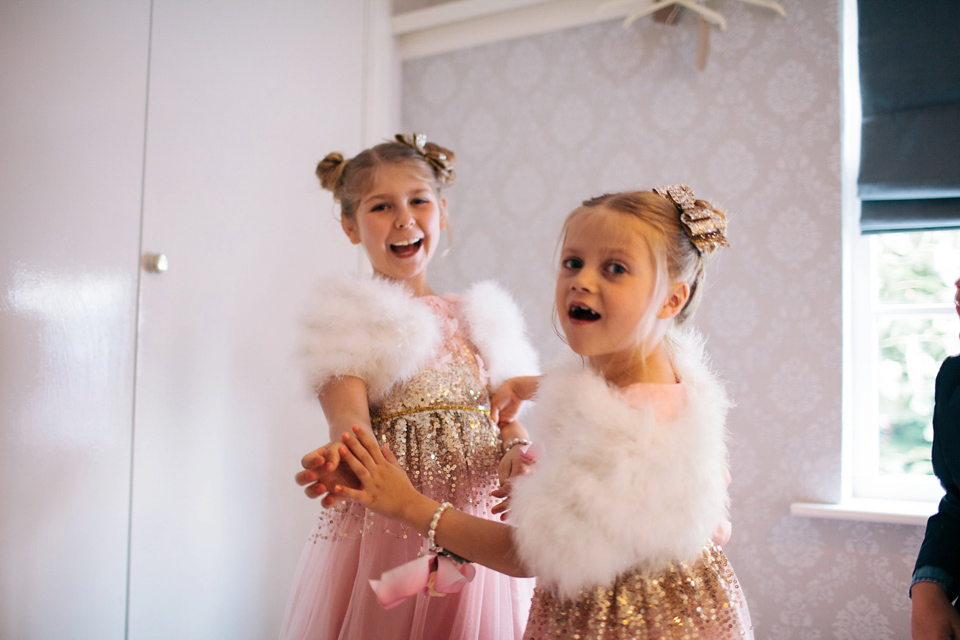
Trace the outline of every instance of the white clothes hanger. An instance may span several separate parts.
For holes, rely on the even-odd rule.
[[[726,31],[727,23],[724,17],[718,12],[706,7],[703,2],[709,0],[610,0],[599,6],[604,8],[635,3],[639,1],[643,3],[637,10],[629,14],[623,22],[623,26],[627,27],[640,18],[670,6],[681,6],[687,8],[696,13],[704,20],[719,27],[721,31]],[[772,0],[735,0],[749,4],[770,9],[785,17],[786,13],[783,7],[778,3]]]
[[[688,8],[700,16],[700,24],[698,42],[698,49],[695,63],[698,69],[704,70],[709,48],[709,25],[713,24],[723,31],[727,31],[727,23],[724,17],[718,12],[708,8],[704,4],[707,0],[609,0],[601,4],[598,8],[610,8],[626,4],[633,4],[642,3],[637,10],[630,13],[625,19],[622,26],[626,28],[638,19],[671,6]],[[773,10],[783,17],[787,16],[784,8],[778,3],[773,0],[738,0],[738,1]]]
[[[675,5],[685,7],[697,13],[707,21],[718,26],[722,31],[726,31],[727,27],[726,21],[721,14],[706,7],[699,2],[692,0],[642,0],[644,5],[627,16],[623,23],[623,27],[628,27],[640,18],[658,11],[664,8]],[[637,0],[612,0],[601,4],[603,8],[626,4],[637,3]]]

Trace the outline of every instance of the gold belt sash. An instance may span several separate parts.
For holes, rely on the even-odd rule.
[[[371,419],[371,423],[375,424],[418,413],[441,411],[468,411],[480,413],[486,415],[490,415],[490,410],[481,406],[457,405],[439,405],[435,406],[410,409],[391,413],[376,417]]]

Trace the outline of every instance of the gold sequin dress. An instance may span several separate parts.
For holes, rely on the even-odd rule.
[[[417,557],[426,543],[418,533],[351,503],[322,513],[301,559],[296,585],[280,638],[383,640],[433,639],[508,640],[521,637],[534,587],[531,579],[514,579],[478,565],[475,578],[460,593],[439,597],[416,595],[387,611],[377,603],[368,580],[379,578],[386,571]],[[441,328],[442,344],[425,367],[370,405],[373,431],[381,442],[388,443],[417,489],[438,501],[448,501],[461,511],[493,519],[491,491],[498,486],[497,469],[502,453],[497,427],[489,418],[488,376],[484,360],[467,331],[458,296],[427,296],[416,300],[432,309]]]
[[[663,573],[651,577],[640,571],[632,571],[618,577],[611,585],[582,590],[574,599],[561,598],[550,588],[537,587],[524,640],[567,639],[594,640],[741,640],[754,637],[746,603],[735,574],[723,551],[711,542],[705,546],[698,560],[691,565],[676,563]]]

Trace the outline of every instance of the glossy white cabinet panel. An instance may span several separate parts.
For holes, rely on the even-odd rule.
[[[297,317],[312,279],[324,271],[356,269],[357,255],[339,228],[329,193],[321,191],[312,171],[327,151],[357,152],[361,142],[364,1],[154,1],[143,233],[143,252],[165,254],[169,270],[142,279],[132,510],[130,639],[275,638],[297,559],[319,505],[306,499],[292,479],[303,453],[327,441],[319,405],[303,388],[296,360]]]
[[[148,57],[149,1],[64,2],[4,0],[0,2],[0,637],[13,639],[52,638],[120,639],[124,638],[139,239]]]

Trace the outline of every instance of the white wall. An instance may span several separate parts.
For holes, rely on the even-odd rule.
[[[386,1],[287,0],[61,2],[0,0],[0,514],[0,638],[263,638],[275,636],[297,558],[319,505],[306,499],[292,480],[301,455],[326,439],[320,408],[303,387],[296,362],[297,315],[313,277],[331,268],[357,268],[359,256],[342,237],[329,194],[320,190],[312,169],[330,149],[354,153],[396,116],[378,92],[390,86],[389,46],[374,61],[365,48],[369,25],[386,23]],[[141,253],[166,253],[170,271],[158,275],[140,271]]]
[[[140,208],[148,58],[149,2],[102,2],[98,4],[0,1],[0,433],[0,636],[7,638],[57,638],[69,629],[75,638],[121,638],[124,634],[134,380]]]

